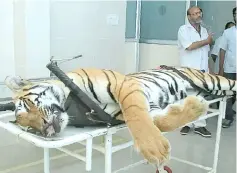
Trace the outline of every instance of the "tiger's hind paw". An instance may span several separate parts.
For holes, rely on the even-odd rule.
[[[189,96],[185,99],[184,104],[183,111],[183,115],[185,115],[189,121],[193,121],[195,120],[202,115],[204,115],[207,111],[209,103],[208,105],[208,103],[203,97],[199,96]]]

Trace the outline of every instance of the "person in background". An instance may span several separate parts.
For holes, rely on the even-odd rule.
[[[215,43],[211,51],[211,56],[213,60],[215,63],[213,72],[216,74],[219,74],[219,61],[220,47],[220,43],[222,36],[222,35],[216,39],[215,42]],[[235,23],[233,22],[228,22],[227,24],[226,22],[225,29],[225,30],[235,25]]]
[[[219,58],[220,52],[220,40],[221,42],[222,35],[216,39],[212,49],[211,52],[211,57],[214,62],[214,71],[213,69],[214,74],[218,75],[219,73],[219,62],[220,56]],[[226,22],[225,29],[225,30],[235,25],[234,22],[228,22],[227,24]],[[219,107],[219,102],[218,102],[215,104],[218,109]]]
[[[235,26],[230,27],[230,28],[225,30],[222,36],[222,38],[220,42],[220,54],[219,71],[219,75],[220,75],[233,80],[236,80],[236,30],[236,6],[232,11]],[[234,101],[235,103],[236,98],[231,98],[227,100],[226,111],[225,119],[223,122],[222,126],[223,128],[227,128],[230,127],[234,119],[234,113],[232,108]]]
[[[178,46],[180,57],[180,62],[181,66],[186,67],[188,67],[198,69],[207,72],[209,72],[209,67],[208,60],[209,58],[210,44],[212,44],[212,35],[207,33],[207,29],[201,26],[202,18],[202,10],[197,6],[193,6],[188,9],[187,12],[188,23],[184,25],[181,26],[178,31]],[[189,125],[187,125],[182,128],[180,132],[183,136],[184,135],[188,134],[192,126],[194,126],[194,132],[203,136],[204,137],[211,137],[211,133],[206,129],[206,120],[201,120]]]

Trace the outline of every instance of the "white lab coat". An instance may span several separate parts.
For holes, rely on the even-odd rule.
[[[232,26],[231,28],[225,30],[223,34],[222,38],[220,42],[220,48],[224,49],[226,51],[225,55],[224,64],[224,72],[227,73],[236,73],[236,26]]]
[[[201,26],[201,32],[200,36],[199,34],[193,26],[189,23],[185,25],[181,26],[178,31],[178,46],[180,58],[180,65],[184,67],[188,67],[193,68],[200,70],[204,70],[207,72],[209,71],[208,64],[208,55],[210,50],[210,46],[208,45],[202,47],[194,50],[185,50],[194,42],[204,40],[208,38],[208,34],[207,29]],[[188,125],[190,128],[192,125],[196,128],[201,127],[205,127],[206,125],[206,121],[204,120],[200,120],[202,121],[198,121],[193,124]]]
[[[203,27],[201,27],[201,32],[200,36],[199,34],[193,26],[189,23],[185,25],[183,25],[179,28],[178,35],[178,46],[180,58],[180,62],[181,66],[184,66],[197,69],[202,70],[208,71],[208,54],[210,50],[210,46],[208,45],[202,47],[194,50],[186,50],[186,48],[190,46],[193,42],[204,40],[208,38],[208,34],[207,30]]]

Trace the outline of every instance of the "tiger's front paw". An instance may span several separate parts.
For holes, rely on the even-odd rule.
[[[169,158],[170,152],[170,145],[168,141],[160,132],[158,128],[154,127],[151,129],[143,130],[137,138],[136,140],[135,138],[135,146],[149,163],[151,163],[161,165],[165,163]]]

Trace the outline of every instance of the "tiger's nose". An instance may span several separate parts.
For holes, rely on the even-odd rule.
[[[55,115],[53,118],[52,124],[54,129],[56,133],[59,133],[61,129],[60,130],[60,125],[59,116],[56,117]]]

